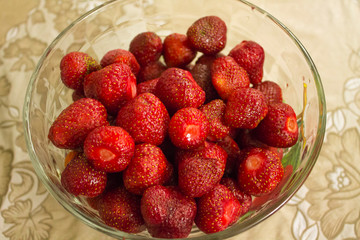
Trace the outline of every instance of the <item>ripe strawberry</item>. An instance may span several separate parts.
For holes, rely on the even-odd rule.
[[[241,213],[241,205],[229,188],[223,185],[218,184],[209,192],[198,199],[197,204],[197,212],[195,222],[198,228],[202,231],[208,234],[223,231],[229,226],[236,222],[239,218]]]
[[[266,115],[268,112],[268,108],[264,96],[261,91],[253,88],[239,88],[231,94],[227,102],[224,118],[225,119],[225,123],[235,128],[242,128],[251,129],[255,128]]]
[[[217,145],[218,145],[225,150],[228,156],[227,158],[225,170],[225,174],[229,176],[232,176],[236,174],[236,172],[239,162],[238,164],[238,160],[240,153],[240,149],[238,145],[235,140],[231,137],[227,136],[222,139],[218,141],[217,140]]]
[[[205,103],[207,103],[215,99],[219,98],[218,94],[212,83],[211,74],[211,68],[213,61],[221,54],[216,54],[218,55],[203,55],[197,60],[195,65],[194,65],[190,71],[194,79],[201,88],[205,91],[206,95]]]
[[[145,93],[137,96],[133,99],[126,103],[119,111],[116,120],[116,125],[121,127],[125,129],[133,138],[136,144],[141,143],[150,143],[156,145],[160,145],[163,141],[166,135],[170,119],[169,115],[165,107],[162,103],[154,94],[150,93]]]
[[[186,34],[191,44],[194,49],[203,53],[207,55],[213,55],[219,52],[224,49],[226,44],[227,38],[226,34],[227,32],[227,26],[223,20],[216,16],[205,16],[195,21],[188,29]]]
[[[155,62],[148,63],[147,65],[141,67],[141,68],[137,76],[137,83],[140,83],[157,78],[159,78],[162,72],[164,72],[167,68],[163,63],[159,61],[155,61]]]
[[[163,44],[161,39],[156,33],[152,32],[142,32],[135,36],[130,43],[129,50],[136,58],[138,62],[141,66],[145,66],[151,62],[153,62],[157,61],[160,57],[162,53]]]
[[[205,141],[204,147],[198,148],[200,149],[191,150],[177,149],[176,153],[175,154],[175,165],[178,166],[179,162],[180,162],[187,158],[200,157],[209,158],[213,158],[218,160],[218,165],[221,169],[225,169],[227,159],[228,155],[224,149],[218,145],[214,143],[207,141]]]
[[[249,148],[243,150],[240,159],[239,158],[240,164],[238,170],[237,181],[238,185],[242,191],[246,193],[251,195],[258,196],[264,195],[269,193],[276,187],[283,177],[284,169],[278,154],[273,151],[269,150],[265,148]]]
[[[209,132],[208,138],[210,141],[214,141],[219,140],[230,134],[231,128],[231,127],[227,125],[225,125],[224,120],[224,115],[226,107],[226,104],[220,99],[216,99],[200,107],[200,110],[204,113],[207,118],[209,122],[209,127],[210,131]]]
[[[186,35],[177,33],[174,33],[169,35],[164,39],[163,48],[163,54],[165,62],[168,67],[180,67],[178,68],[184,67],[190,63],[195,57],[197,52],[192,48],[190,44]]]
[[[252,199],[251,195],[247,194],[242,191],[241,190],[237,184],[236,180],[228,177],[229,178],[223,178],[221,179],[220,184],[221,184],[229,188],[232,192],[241,205],[241,209],[240,216],[241,216],[248,212],[252,203]]]
[[[274,103],[270,104],[268,108],[269,110],[268,114],[254,131],[255,137],[264,143],[268,145],[273,147],[284,148],[292,146],[297,142],[298,136],[298,128],[296,115],[292,107],[285,103]]]
[[[136,93],[136,79],[129,66],[125,64],[118,63],[114,63],[88,75],[87,76],[84,81],[84,92],[86,97],[93,98],[98,100],[103,103],[103,104],[111,115],[116,115],[118,111],[126,102],[135,97]]]
[[[148,143],[144,143],[135,146],[135,151],[134,156],[129,165],[123,173],[123,178],[124,184],[127,190],[132,193],[136,194],[141,195],[145,189],[151,186],[155,185],[159,185],[163,184],[167,180],[165,175],[169,173],[165,171],[170,163],[169,163],[160,148]]]
[[[233,91],[239,88],[245,88],[249,87],[250,81],[247,72],[243,68],[239,66],[233,58],[229,56],[225,56],[216,59],[213,63],[211,68],[212,82],[215,88],[219,95],[223,100],[227,100]]]
[[[249,76],[251,83],[255,85],[261,83],[263,76],[263,67],[265,54],[262,46],[257,43],[253,41],[243,41],[234,47],[229,53],[229,56],[233,57],[238,64],[246,70]]]
[[[169,68],[162,73],[156,87],[155,91],[155,95],[162,101],[167,108],[170,114],[172,114],[178,110],[182,108],[188,107],[192,107],[197,108],[203,104],[205,100],[205,92],[201,88],[195,81],[192,76],[190,72],[179,68]]]
[[[70,193],[76,196],[80,195],[90,197],[95,197],[99,195],[104,191],[106,184],[107,180],[107,176],[105,172],[94,168],[88,161],[83,153],[76,155],[66,166],[64,170],[61,174],[61,183],[64,188]]]
[[[95,167],[106,172],[116,172],[123,171],[127,167],[131,160],[134,154],[135,143],[133,139],[128,132],[126,132],[123,128],[114,126],[104,126],[95,129],[88,134],[85,140],[84,145],[84,152],[90,163]]]
[[[141,201],[141,212],[145,221],[148,231],[152,237],[173,239],[178,238],[185,238],[190,234],[196,213],[196,204],[195,200],[184,195],[175,187],[166,187],[158,185],[148,188],[143,195]]]
[[[132,53],[126,50],[122,49],[115,49],[108,51],[102,58],[100,62],[101,66],[105,67],[114,63],[122,63],[128,65],[131,69],[134,75],[137,75],[140,69],[140,66],[135,57]]]
[[[155,79],[148,80],[140,83],[137,86],[137,94],[139,95],[143,93],[150,93],[155,94],[155,91],[156,85],[159,80],[159,78],[155,78]]]
[[[220,181],[224,173],[225,168],[225,164],[219,164],[219,159],[215,158],[210,158],[199,156],[195,156],[193,157],[185,158],[179,161],[178,168],[178,185],[183,193],[188,196],[193,197],[200,197],[213,189]]]
[[[82,52],[70,52],[61,59],[60,66],[61,79],[65,86],[75,90],[81,90],[83,87],[83,82],[86,75],[101,68],[99,64],[98,64],[96,60],[86,53]]]
[[[236,140],[241,149],[245,148],[254,147],[266,148],[267,149],[276,152],[279,156],[281,160],[283,156],[283,150],[285,149],[273,147],[269,146],[262,142],[257,139],[254,133],[254,130],[245,129],[241,129],[238,134]]]
[[[169,136],[173,144],[177,147],[184,149],[195,149],[203,145],[206,139],[209,132],[209,125],[208,121],[206,117],[199,109],[191,107],[183,108],[178,111],[171,117],[168,130]]]
[[[108,125],[107,117],[107,113],[105,107],[98,101],[94,99],[86,98],[81,98],[71,104],[66,108],[62,111],[52,124],[49,130],[48,137],[49,139],[56,147],[66,149],[76,149],[81,147],[88,133],[94,129],[101,126]]]
[[[260,83],[253,87],[261,91],[264,95],[266,102],[269,106],[270,103],[278,103],[283,101],[282,94],[282,90],[280,86],[276,83],[272,81],[267,80]]]
[[[108,225],[122,231],[129,233],[137,233],[141,232],[146,229],[144,221],[142,217],[140,208],[141,198],[128,192],[124,187],[117,187],[106,192],[101,197],[98,204],[98,208],[99,214],[102,220]]]

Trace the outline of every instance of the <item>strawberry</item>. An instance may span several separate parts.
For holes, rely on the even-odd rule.
[[[182,192],[186,195],[192,197],[200,197],[213,189],[220,181],[224,173],[225,168],[225,164],[219,164],[219,159],[215,158],[210,158],[199,156],[195,156],[182,159],[178,165],[178,185]]]
[[[64,56],[61,60],[60,65],[60,69],[61,79],[65,86],[75,90],[82,90],[83,86],[83,82],[86,75],[101,68],[97,61],[86,53],[82,52],[70,52]]]
[[[167,68],[163,63],[159,61],[154,61],[156,62],[151,62],[144,66],[142,66],[137,76],[137,83],[140,83],[157,78],[159,78],[162,72],[164,72]]]
[[[240,153],[240,149],[237,143],[232,137],[228,136],[227,136],[215,143],[225,150],[228,156],[227,158],[225,170],[225,174],[230,176],[236,174],[236,170],[238,165],[238,160]]]
[[[227,100],[233,91],[239,88],[245,88],[249,87],[250,81],[247,72],[243,68],[239,66],[233,58],[229,56],[225,56],[216,59],[213,63],[211,69],[212,83],[219,95],[223,100]]]
[[[242,151],[241,156],[239,160],[240,164],[238,169],[237,180],[238,185],[242,191],[246,193],[251,195],[258,196],[269,194],[278,184],[281,180],[284,173],[284,169],[278,154],[273,151],[269,150],[265,148],[248,148],[243,150]]]
[[[133,99],[126,103],[119,111],[116,120],[116,125],[121,127],[125,129],[134,139],[135,143],[150,143],[156,145],[160,145],[163,141],[167,133],[168,126],[170,119],[169,115],[165,107],[162,103],[154,94],[150,93],[144,93],[137,96]]]
[[[142,32],[137,35],[132,39],[130,43],[129,50],[136,58],[138,62],[141,66],[144,66],[152,62],[158,61],[162,53],[163,46],[161,38],[155,33],[153,32]]]
[[[241,211],[240,216],[241,216],[248,212],[252,203],[252,199],[251,195],[245,193],[241,191],[241,190],[237,184],[236,180],[228,177],[229,178],[222,178],[220,182],[220,184],[221,184],[229,188],[232,192],[241,205]]]
[[[269,106],[270,103],[278,103],[283,101],[282,94],[282,90],[280,86],[276,83],[272,81],[267,80],[260,83],[253,87],[261,91],[264,95],[266,102]]]
[[[226,33],[227,35],[227,27],[224,21],[220,18],[216,16],[205,16],[195,21],[188,29],[186,34],[188,38],[190,43],[194,49],[203,53],[207,55],[213,55],[217,53],[224,49],[226,44],[227,38]]]
[[[195,200],[184,195],[175,187],[166,187],[158,185],[148,188],[144,193],[141,200],[141,212],[145,221],[148,231],[152,237],[173,239],[178,238],[185,238],[190,234],[196,213],[196,204]]]
[[[251,83],[255,85],[261,83],[263,76],[263,67],[265,55],[264,51],[261,45],[253,41],[248,41],[244,40],[233,48],[229,53],[229,56],[233,57],[238,64],[246,70],[249,76]]]
[[[156,85],[159,80],[159,78],[155,78],[155,79],[148,80],[140,83],[137,86],[137,94],[139,95],[143,93],[150,93],[155,94],[155,91]]]
[[[104,126],[95,129],[88,134],[85,140],[84,145],[84,152],[86,156],[92,165],[98,169],[102,170],[106,172],[116,172],[123,171],[127,167],[131,160],[134,154],[135,143],[133,139],[128,132],[126,132],[123,128],[114,126]]]
[[[211,74],[211,68],[213,61],[221,54],[216,54],[218,55],[203,55],[197,60],[195,65],[194,65],[190,71],[194,79],[199,86],[205,91],[206,95],[205,103],[207,103],[215,99],[219,98],[218,94],[212,83]]]
[[[114,63],[88,75],[87,76],[84,81],[84,90],[85,96],[90,98],[94,98],[98,100],[103,103],[103,104],[111,115],[116,115],[118,111],[126,102],[135,97],[136,93],[136,79],[129,66],[125,64],[119,63]]]
[[[132,53],[126,50],[122,49],[114,49],[109,51],[102,57],[102,58],[100,62],[101,66],[105,67],[114,63],[122,63],[128,65],[134,75],[137,75],[140,69],[140,66],[135,57]]]
[[[224,115],[226,107],[226,104],[220,99],[216,99],[200,107],[200,110],[204,113],[207,118],[209,122],[209,129],[210,129],[208,137],[209,140],[214,141],[219,140],[223,138],[228,135],[229,135],[230,131],[232,130],[230,126],[224,124]]]
[[[224,115],[225,123],[235,128],[242,128],[251,129],[255,128],[266,115],[268,111],[268,108],[264,96],[261,91],[253,88],[239,88],[231,94],[227,102],[225,113]]]
[[[107,117],[107,113],[105,107],[98,101],[94,99],[85,98],[81,98],[71,104],[66,108],[62,111],[52,124],[49,130],[48,137],[49,139],[56,147],[66,149],[76,149],[82,147],[84,141],[88,133],[94,129],[101,126],[108,125]]]
[[[101,170],[95,169],[89,162],[84,154],[80,153],[75,156],[66,166],[61,175],[61,183],[64,188],[70,193],[76,196],[80,195],[90,197],[95,197],[99,195],[104,191],[106,184],[107,180],[107,176],[105,172]]]
[[[180,162],[187,158],[197,157],[212,158],[217,159],[218,161],[218,165],[221,169],[225,169],[227,159],[228,155],[226,151],[223,148],[216,144],[208,141],[205,141],[204,147],[198,148],[200,149],[191,150],[177,149],[176,153],[175,154],[175,165],[178,166],[179,162]]]
[[[223,185],[218,184],[209,192],[198,199],[197,204],[197,212],[195,220],[195,223],[200,230],[208,234],[213,233],[219,232],[225,230],[229,226],[236,222],[239,218],[241,213],[241,205],[229,188]]]
[[[135,146],[135,151],[134,156],[132,160],[129,165],[123,173],[123,178],[124,184],[127,190],[132,193],[136,194],[141,195],[145,189],[151,186],[163,184],[167,179],[166,177],[168,173],[169,169],[167,169],[169,163],[160,148],[148,143],[144,143]]]
[[[184,149],[195,149],[203,145],[206,139],[209,132],[209,125],[208,121],[206,117],[199,109],[191,107],[183,108],[178,111],[171,117],[168,130],[169,136],[172,142],[176,147]]]
[[[201,88],[195,81],[192,76],[190,72],[179,68],[169,68],[162,73],[158,82],[155,89],[155,95],[158,96],[167,108],[170,114],[172,114],[178,110],[182,108],[188,107],[192,107],[197,108],[203,104],[205,100],[205,92]]]
[[[101,218],[106,224],[119,230],[124,232],[131,233],[137,233],[141,232],[146,229],[144,220],[142,217],[140,208],[141,198],[140,196],[137,196],[130,193],[122,186],[110,190],[104,193],[101,197],[98,204],[98,208],[99,214]]]
[[[270,146],[275,147],[282,148],[286,148],[292,146],[297,142],[298,136],[298,128],[296,115],[292,107],[285,103],[273,103],[268,106],[269,111],[268,114],[254,131],[254,134],[257,139]]]
[[[168,68],[169,67],[180,67],[178,68],[184,67],[190,63],[195,57],[197,52],[193,49],[192,48],[190,44],[186,35],[177,33],[174,33],[169,35],[164,39],[163,48],[163,54],[165,62]]]

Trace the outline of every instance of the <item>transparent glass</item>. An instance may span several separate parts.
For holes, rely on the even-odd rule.
[[[313,61],[302,44],[286,27],[270,14],[246,1],[234,0],[195,0],[120,0],[108,2],[88,12],[70,25],[51,43],[40,60],[31,78],[27,91],[24,107],[24,124],[26,140],[29,154],[37,174],[52,195],[65,209],[90,226],[113,237],[121,239],[142,239],[151,238],[147,232],[134,235],[115,230],[102,222],[97,213],[80,197],[75,197],[65,191],[60,182],[60,175],[64,167],[64,158],[66,151],[57,148],[49,142],[47,136],[49,127],[62,110],[72,102],[71,97],[72,92],[63,85],[60,79],[59,62],[64,55],[71,51],[84,51],[99,59],[109,50],[117,48],[128,49],[130,40],[137,34],[144,31],[153,31],[163,37],[173,32],[186,33],[187,28],[197,19],[206,15],[217,15],[225,21],[228,27],[228,41],[223,53],[227,54],[232,47],[244,40],[253,40],[264,46],[265,52],[264,79],[276,81],[282,88],[285,101],[293,106],[298,116],[300,135],[299,142],[285,153],[283,161],[285,168],[285,179],[272,195],[255,199],[250,212],[244,216],[235,224],[224,231],[214,234],[206,235],[194,227],[188,239],[224,239],[238,234],[254,226],[270,216],[285,204],[296,192],[305,181],[316,161],[324,138],[326,113],[325,98],[321,81]]]

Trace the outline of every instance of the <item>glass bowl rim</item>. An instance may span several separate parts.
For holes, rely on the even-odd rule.
[[[245,0],[233,0],[241,3],[262,14],[278,26],[296,45],[306,60],[314,79],[318,98],[319,110],[318,129],[312,150],[309,155],[310,161],[306,165],[304,171],[299,176],[290,194],[285,195],[278,199],[279,204],[267,208],[263,213],[258,215],[251,219],[249,224],[241,228],[235,229],[231,227],[221,232],[190,238],[193,239],[206,239],[210,238],[215,239],[232,237],[253,227],[270,216],[287,203],[303,184],[307,178],[316,162],[319,155],[325,134],[326,120],[326,104],[324,91],[320,76],[314,63],[309,53],[297,37],[285,25],[272,15],[265,10]],[[121,232],[122,236],[117,235],[120,231],[110,228],[104,228],[92,222],[90,217],[64,201],[59,194],[55,191],[43,169],[39,164],[39,160],[35,152],[31,138],[30,119],[30,108],[34,82],[36,81],[38,74],[47,56],[63,36],[72,29],[75,25],[103,8],[116,2],[127,2],[133,0],[110,0],[93,8],[82,15],[75,20],[62,31],[57,36],[49,45],[45,50],[38,62],[27,86],[23,109],[23,125],[27,149],[36,173],[51,195],[69,212],[91,227],[101,232],[108,234],[113,237],[117,238],[119,237],[135,239],[146,239],[145,237]],[[162,238],[150,238],[160,240]]]

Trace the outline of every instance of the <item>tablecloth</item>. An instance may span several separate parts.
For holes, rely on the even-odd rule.
[[[312,172],[302,187],[288,203],[270,218],[246,232],[230,239],[305,239],[309,240],[322,239],[360,239],[360,0],[252,0],[250,1],[271,13],[287,26],[302,42],[314,60],[322,79],[327,99],[327,123],[325,140],[318,160]],[[87,226],[68,213],[51,197],[38,179],[33,169],[26,149],[22,121],[22,107],[27,84],[38,60],[47,46],[63,28],[79,16],[104,1],[98,0],[0,0],[0,122],[0,239],[22,240],[33,239],[37,240],[48,239],[54,240],[71,239],[112,239]]]

